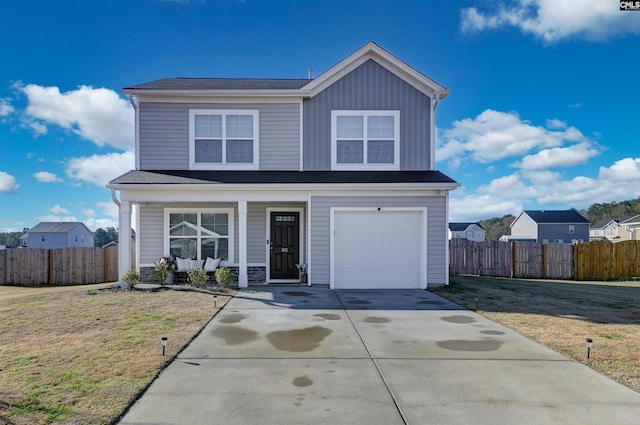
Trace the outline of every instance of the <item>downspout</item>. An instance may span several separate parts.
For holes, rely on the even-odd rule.
[[[112,200],[119,208],[121,205],[121,204],[120,200],[117,199],[116,194],[116,190],[112,188],[111,190],[111,194]]]
[[[430,119],[431,117],[431,148],[430,169],[433,170],[435,169],[435,156],[436,146],[435,139],[436,135],[435,126],[435,112],[440,100],[440,93],[436,91],[435,96],[431,103]]]
[[[136,171],[140,169],[140,165],[139,160],[140,162],[139,141],[139,101],[137,102],[137,98],[133,94],[129,93],[128,98],[130,103],[134,109],[134,147],[135,167]]]

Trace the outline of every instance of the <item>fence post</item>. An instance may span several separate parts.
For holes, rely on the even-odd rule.
[[[511,242],[512,257],[511,272],[511,278],[513,278],[516,274],[516,242]]]
[[[49,280],[48,278],[49,285],[54,285],[55,283],[55,269],[54,265],[55,261],[55,255],[54,250],[50,249],[48,251],[48,260],[49,276]]]

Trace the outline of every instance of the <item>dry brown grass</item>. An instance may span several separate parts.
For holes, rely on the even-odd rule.
[[[75,287],[50,291],[19,291],[19,296],[0,296],[0,423],[17,424],[110,424],[117,418],[158,373],[202,328],[216,312],[211,294],[182,291],[138,292],[104,292]],[[161,337],[168,337],[166,356],[162,357]],[[217,307],[224,305],[230,296],[218,296]]]
[[[568,357],[580,362],[640,393],[640,282],[596,282],[548,281],[492,278],[469,276],[453,276],[449,287],[437,288],[434,292],[470,309],[475,309],[475,298],[478,298],[478,313],[554,350]],[[590,360],[586,358],[586,338],[593,338]]]

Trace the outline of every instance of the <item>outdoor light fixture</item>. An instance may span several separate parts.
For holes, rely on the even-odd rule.
[[[165,351],[167,343],[167,337],[163,337],[161,338],[162,344],[162,355],[165,356]]]
[[[214,308],[217,308],[217,295],[214,295]]]
[[[586,338],[587,352],[587,359],[591,358],[590,357],[590,353],[592,344],[593,341],[592,338]]]

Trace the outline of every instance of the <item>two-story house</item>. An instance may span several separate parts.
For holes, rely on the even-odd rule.
[[[640,215],[636,215],[625,219],[620,222],[621,229],[624,229],[625,235],[629,238],[626,240],[640,240]]]
[[[314,79],[263,79],[169,78],[124,88],[135,109],[135,136],[136,168],[108,183],[119,209],[120,230],[131,227],[132,205],[138,206],[136,266],[143,276],[150,276],[154,261],[165,254],[201,261],[219,259],[236,272],[239,285],[301,282],[297,265],[305,264],[308,275],[307,284],[327,285],[331,288],[421,288],[448,284],[448,193],[460,185],[435,169],[435,113],[439,102],[449,94],[448,90],[372,42],[367,44]],[[120,241],[120,276],[131,266],[129,241]]]
[[[572,243],[589,241],[589,234],[590,222],[575,210],[571,209],[569,210],[526,210],[520,213],[510,225],[511,234],[507,240],[532,240],[541,243]]]
[[[20,238],[21,246],[28,248],[55,249],[59,248],[94,247],[94,239],[93,234],[89,228],[82,222],[42,222],[30,229],[25,229],[25,233]]]
[[[486,232],[479,222],[469,223],[471,222],[449,222],[449,239],[466,239],[472,241],[478,242],[485,241],[486,237]]]

